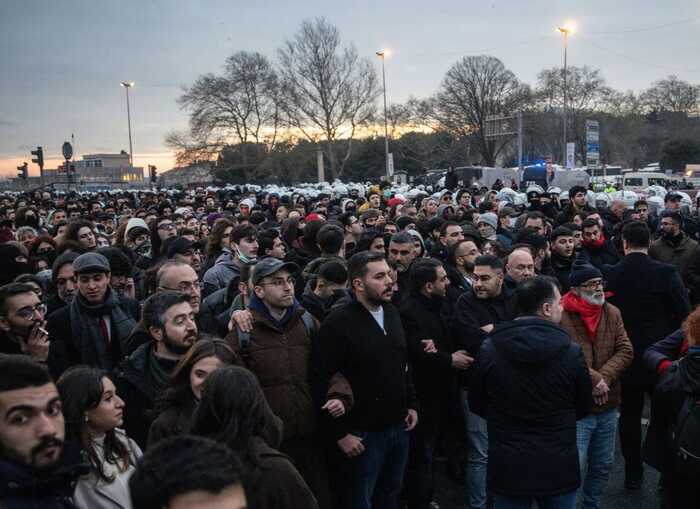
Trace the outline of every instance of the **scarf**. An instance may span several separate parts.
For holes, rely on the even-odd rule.
[[[602,314],[603,306],[591,304],[573,292],[574,291],[568,291],[561,300],[561,304],[566,311],[578,314],[582,321],[590,342],[594,343],[597,330]]]
[[[249,308],[256,311],[262,315],[281,331],[284,331],[284,328],[294,315],[300,306],[295,297],[293,305],[288,308],[281,320],[278,320],[273,317],[264,302],[253,293],[250,300]]]
[[[603,232],[601,232],[600,237],[595,241],[589,241],[585,239],[583,241],[583,245],[587,248],[593,251],[597,251],[603,247],[605,243],[605,237]]]
[[[73,299],[69,306],[72,333],[80,354],[80,363],[101,368],[107,370],[113,369],[121,356],[121,342],[127,339],[137,323],[120,308],[118,295],[109,288],[104,301],[98,304],[92,304],[86,301],[80,293]],[[112,334],[110,344],[105,341],[99,323],[99,318],[109,314]]]

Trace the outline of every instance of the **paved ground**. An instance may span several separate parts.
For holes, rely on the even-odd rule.
[[[660,508],[658,486],[659,474],[650,467],[645,467],[644,483],[640,491],[629,491],[624,489],[624,462],[619,449],[619,440],[616,436],[616,456],[611,478],[606,490],[602,508],[619,509],[656,509]],[[466,509],[466,486],[456,484],[445,474],[445,464],[437,464],[438,472],[435,498],[442,509]]]

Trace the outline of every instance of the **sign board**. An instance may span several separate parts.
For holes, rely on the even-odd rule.
[[[394,166],[393,153],[388,153],[388,163],[387,165],[388,177],[392,177],[394,173]]]
[[[568,142],[566,146],[566,169],[573,169],[575,166],[575,142]]]
[[[73,149],[71,143],[67,142],[64,142],[62,146],[62,152],[63,156],[66,160],[70,160],[72,158],[73,154]]]
[[[590,168],[595,168],[599,165],[600,159],[600,151],[599,122],[596,120],[586,120],[586,141],[587,145],[586,150],[586,165]]]

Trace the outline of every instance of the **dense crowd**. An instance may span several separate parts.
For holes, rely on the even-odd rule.
[[[700,508],[700,311],[691,311],[700,298],[700,252],[696,217],[680,193],[601,201],[583,186],[563,191],[530,186],[524,194],[503,186],[459,188],[452,174],[439,191],[379,184],[289,188],[246,186],[191,191],[5,194],[0,204],[0,507],[158,508],[435,508],[434,463],[444,461],[453,480],[464,484],[469,508],[545,508],[602,507],[618,434],[625,463],[624,490],[639,490],[647,467],[662,472],[659,501],[667,508]],[[651,419],[645,435],[641,418],[650,403]]]

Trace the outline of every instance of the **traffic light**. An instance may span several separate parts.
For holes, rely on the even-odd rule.
[[[31,155],[35,157],[32,158],[32,162],[36,164],[42,169],[43,169],[44,163],[43,152],[43,148],[39,145],[36,150],[31,150]]]
[[[27,163],[25,162],[22,166],[18,166],[17,168],[18,172],[18,178],[22,179],[26,181],[28,177],[28,172]]]

